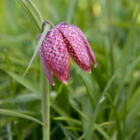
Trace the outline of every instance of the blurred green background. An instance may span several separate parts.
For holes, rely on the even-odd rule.
[[[1,0],[0,3],[0,115],[0,140],[43,140],[43,135],[42,126],[34,118],[42,121],[42,112],[41,108],[42,100],[42,90],[43,80],[42,73],[43,73],[41,61],[38,52],[29,70],[23,79],[22,76],[26,69],[37,45],[37,40],[38,36],[41,32],[41,27],[42,21],[46,19],[51,21],[55,25],[61,22],[66,22],[69,24],[74,24],[82,30],[87,38],[95,54],[98,66],[94,68],[92,63],[92,73],[88,74],[81,70],[75,63],[70,68],[70,77],[68,85],[64,85],[53,76],[55,86],[50,87],[51,113],[50,119],[51,123],[50,140],[105,140],[140,140],[140,54],[140,1],[136,0],[31,0]]]

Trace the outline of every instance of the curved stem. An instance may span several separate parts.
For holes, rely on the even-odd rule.
[[[42,27],[42,33],[44,30],[44,26],[47,22],[48,23],[52,26],[53,29],[55,27],[52,22],[48,21],[50,20],[45,20],[44,22],[43,20]]]

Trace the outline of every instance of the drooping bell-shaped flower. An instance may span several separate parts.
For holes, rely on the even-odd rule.
[[[65,84],[67,84],[69,77],[70,73],[69,68],[69,63],[70,59],[69,54],[77,64],[86,72],[90,73],[91,72],[91,68],[90,57],[92,61],[95,67],[96,67],[97,64],[96,61],[94,54],[86,38],[82,32],[77,26],[73,25],[69,25],[63,22],[57,25],[52,29],[49,30],[42,43],[39,49],[41,60],[46,74],[48,78],[51,85],[55,85],[54,84],[50,71],[51,70],[53,73],[58,79],[59,80]],[[38,42],[40,39],[42,34],[40,34],[38,38]]]

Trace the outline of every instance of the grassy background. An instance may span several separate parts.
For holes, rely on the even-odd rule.
[[[48,19],[56,25],[61,22],[65,22],[77,25],[85,34],[93,50],[97,60],[97,68],[92,67],[92,73],[88,74],[78,68],[76,64],[70,67],[70,77],[69,82],[66,86],[61,83],[53,76],[55,86],[51,88],[50,92],[51,98],[51,140],[79,140],[83,139],[88,140],[140,140],[140,54],[139,40],[140,34],[140,2],[137,0],[66,0],[22,0],[15,0],[11,1],[7,0],[0,1],[0,115],[0,140],[43,140],[42,135],[42,113],[41,109],[42,97],[42,66],[38,52],[26,76],[22,80],[22,76],[28,65],[35,49],[37,45],[37,38],[40,32],[42,20]],[[39,15],[36,7],[39,9],[40,13]],[[31,2],[36,5],[35,8]]]

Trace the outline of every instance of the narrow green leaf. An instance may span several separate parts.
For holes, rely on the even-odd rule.
[[[16,97],[14,87],[13,80],[11,76],[9,76],[9,78],[11,89],[11,95],[14,99],[15,95]],[[11,70],[9,61],[9,57],[7,53],[7,50],[5,50],[5,56],[7,68],[7,70],[11,71],[9,70]],[[14,107],[15,105],[15,108],[17,108],[17,104],[15,103]]]
[[[53,97],[51,102],[54,102],[60,94],[62,91],[64,84],[62,82],[58,88],[56,96],[54,98]]]
[[[104,136],[104,138],[106,138],[107,140],[111,140],[111,138],[109,136],[103,129],[97,126],[101,126],[95,123],[94,126],[92,130],[95,130],[94,128],[97,128],[97,131]],[[90,122],[89,118],[85,114],[83,114],[83,112],[82,112],[78,109],[76,107],[72,106],[84,119],[87,120],[87,122]],[[82,135],[82,136],[80,136],[80,138],[78,140],[82,140],[85,137],[85,134]],[[101,125],[102,126],[102,125]]]
[[[33,61],[36,55],[38,50],[44,39],[49,29],[50,25],[48,23],[45,29],[42,34],[41,38],[35,50],[33,55],[27,68],[24,74],[23,73],[23,78],[25,76]]]
[[[135,59],[135,60],[130,66],[125,73],[125,76],[124,74],[122,79],[121,80],[120,85],[118,91],[119,94],[122,87],[123,87],[124,83],[128,77],[129,75],[135,67],[136,67],[140,60],[140,55],[139,57]],[[116,100],[117,100],[117,99],[116,98]]]
[[[41,30],[36,20],[32,14],[24,1],[20,0],[18,0],[18,1],[26,12],[30,18],[35,28],[38,35],[40,34]]]
[[[69,130],[82,132],[82,129],[78,128],[78,127],[66,126],[64,127]]]
[[[0,84],[0,91],[4,89],[4,88],[8,88],[6,87],[10,86],[10,84],[9,79],[8,81],[4,81],[4,82]]]
[[[18,95],[14,98],[8,98],[5,100],[0,100],[0,103],[4,102],[2,103],[8,103],[6,102],[11,103],[20,103],[32,101],[39,100],[42,98],[38,95],[40,94],[32,93],[27,93],[29,94],[19,95]]]
[[[53,118],[55,120],[68,121],[72,122],[79,125],[83,125],[82,124],[79,120],[68,117],[57,117]]]
[[[121,78],[120,84],[118,88],[118,95],[117,93],[114,99],[113,104],[116,104],[118,100],[119,96],[121,92],[120,92],[122,88],[124,85],[124,84],[130,73],[131,71],[132,73],[132,71],[137,65],[140,60],[140,57],[138,57],[130,66],[127,70],[123,76],[122,80]],[[109,120],[111,120],[113,115],[113,110],[111,110],[109,118]],[[134,99],[129,100],[131,101]]]
[[[69,134],[68,133],[64,126],[60,123],[58,123],[59,126],[63,132],[66,138],[67,137],[68,137]]]
[[[2,109],[0,109],[0,114],[5,115],[11,116],[18,117],[30,120],[35,122],[45,127],[45,125],[40,121],[30,116],[20,113],[14,111]]]
[[[39,93],[39,90],[36,85],[33,85],[33,83],[24,78],[24,79],[20,76],[15,73],[14,73],[10,71],[5,70],[7,71],[5,72],[11,76],[11,77],[17,81],[22,85],[31,91],[37,93]]]
[[[75,0],[71,0],[70,3],[67,16],[66,18],[66,22],[69,24],[71,24],[72,18],[74,11],[75,7],[74,9],[76,2]]]
[[[68,113],[66,112],[59,106],[54,103],[52,103],[51,106],[58,114],[62,116],[69,117]]]
[[[95,103],[92,93],[91,93],[89,88],[86,82],[85,81],[84,77],[81,75],[80,75],[82,79],[87,90],[88,95],[90,99],[91,103],[93,107],[94,109],[95,107]]]
[[[11,124],[10,121],[7,125],[7,130],[8,136],[8,140],[13,140],[11,128]]]
[[[72,108],[74,108],[83,118],[89,122],[90,121],[88,117],[82,112],[78,109],[76,107],[72,106]]]
[[[132,98],[128,101],[127,105],[127,109],[129,109],[132,104],[136,102],[137,99],[139,94],[140,94],[140,85],[136,90],[131,97]]]
[[[89,140],[90,135],[93,127],[98,114],[100,109],[100,104],[99,101],[96,107],[92,118],[88,129],[85,136],[85,140]],[[100,101],[101,100],[104,95],[105,97],[105,94],[110,85],[117,75],[120,70],[119,68],[114,74],[108,83],[101,96],[99,100]]]
[[[108,17],[109,27],[110,42],[110,60],[109,58],[110,62],[110,77],[112,77],[114,72],[114,54],[113,56],[114,52],[113,54],[114,42],[114,33],[113,26],[112,15],[112,11],[111,0],[106,0],[107,6]],[[114,91],[114,83],[112,82],[110,86],[111,92],[113,95]]]
[[[38,8],[31,0],[27,0],[30,4],[35,10],[38,15],[40,18],[41,22],[43,22],[43,18],[41,14],[41,13]]]
[[[122,65],[124,70],[125,70],[126,65],[125,62],[129,60],[127,60],[129,48],[131,47],[132,37],[133,39],[135,29],[136,27],[136,22],[139,15],[140,9],[140,5],[138,4],[137,3],[135,8],[134,9],[134,11],[137,6],[138,6],[138,8],[137,12],[133,18],[131,23],[129,31],[126,42],[123,48],[121,55],[119,59],[119,65],[124,64]]]
[[[113,109],[115,113],[116,121],[116,123],[118,131],[118,135],[117,136],[119,140],[121,140],[122,139],[123,140],[123,135],[122,134],[121,125],[120,127],[121,122],[119,118],[119,116],[114,105],[113,104],[111,97],[107,94],[106,95],[106,96],[109,100]]]

